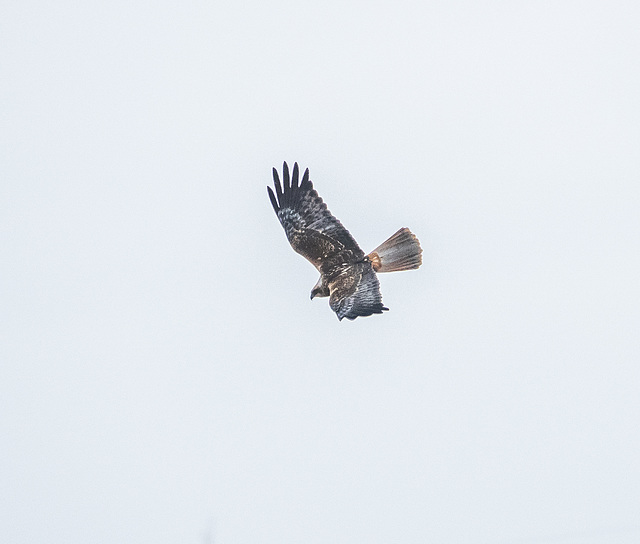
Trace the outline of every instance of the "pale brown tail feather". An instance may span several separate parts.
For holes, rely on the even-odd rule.
[[[379,273],[416,269],[422,264],[422,249],[416,236],[407,228],[402,228],[384,242],[368,255],[375,271]]]

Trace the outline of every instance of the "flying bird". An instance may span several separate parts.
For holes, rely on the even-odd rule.
[[[268,186],[268,195],[277,216],[293,249],[312,263],[320,273],[320,278],[311,291],[311,297],[329,297],[329,305],[340,320],[380,314],[388,309],[383,305],[377,273],[417,269],[422,263],[422,250],[416,236],[407,228],[402,228],[369,254],[364,253],[349,232],[331,213],[314,188],[306,168],[300,183],[298,163],[294,164],[291,178],[286,161],[283,165],[283,184],[281,185],[278,170],[273,169],[275,192]]]

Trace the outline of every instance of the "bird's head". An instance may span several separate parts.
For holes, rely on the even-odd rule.
[[[312,300],[317,296],[322,296],[322,289],[323,288],[315,286],[311,291],[310,295],[310,299]]]
[[[322,275],[314,286],[311,291],[310,298],[312,301],[316,297],[329,297],[329,290],[327,286],[323,284],[323,278]]]

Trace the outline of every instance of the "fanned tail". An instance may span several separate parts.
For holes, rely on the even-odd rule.
[[[402,228],[384,242],[368,255],[373,267],[374,271],[381,273],[386,272],[409,270],[419,268],[422,263],[422,249],[416,236],[407,228]]]

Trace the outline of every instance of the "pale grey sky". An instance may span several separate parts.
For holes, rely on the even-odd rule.
[[[7,0],[0,13],[2,130],[0,170],[1,281],[0,412],[0,537],[3,543],[150,543],[281,544],[290,543],[629,544],[640,540],[640,258],[640,35],[638,2],[301,2],[48,2]],[[421,239],[425,263],[419,271],[381,276],[385,315],[339,323],[324,300],[308,301],[317,272],[290,249],[264,190],[283,160],[309,168],[318,193],[367,251],[404,225]]]

